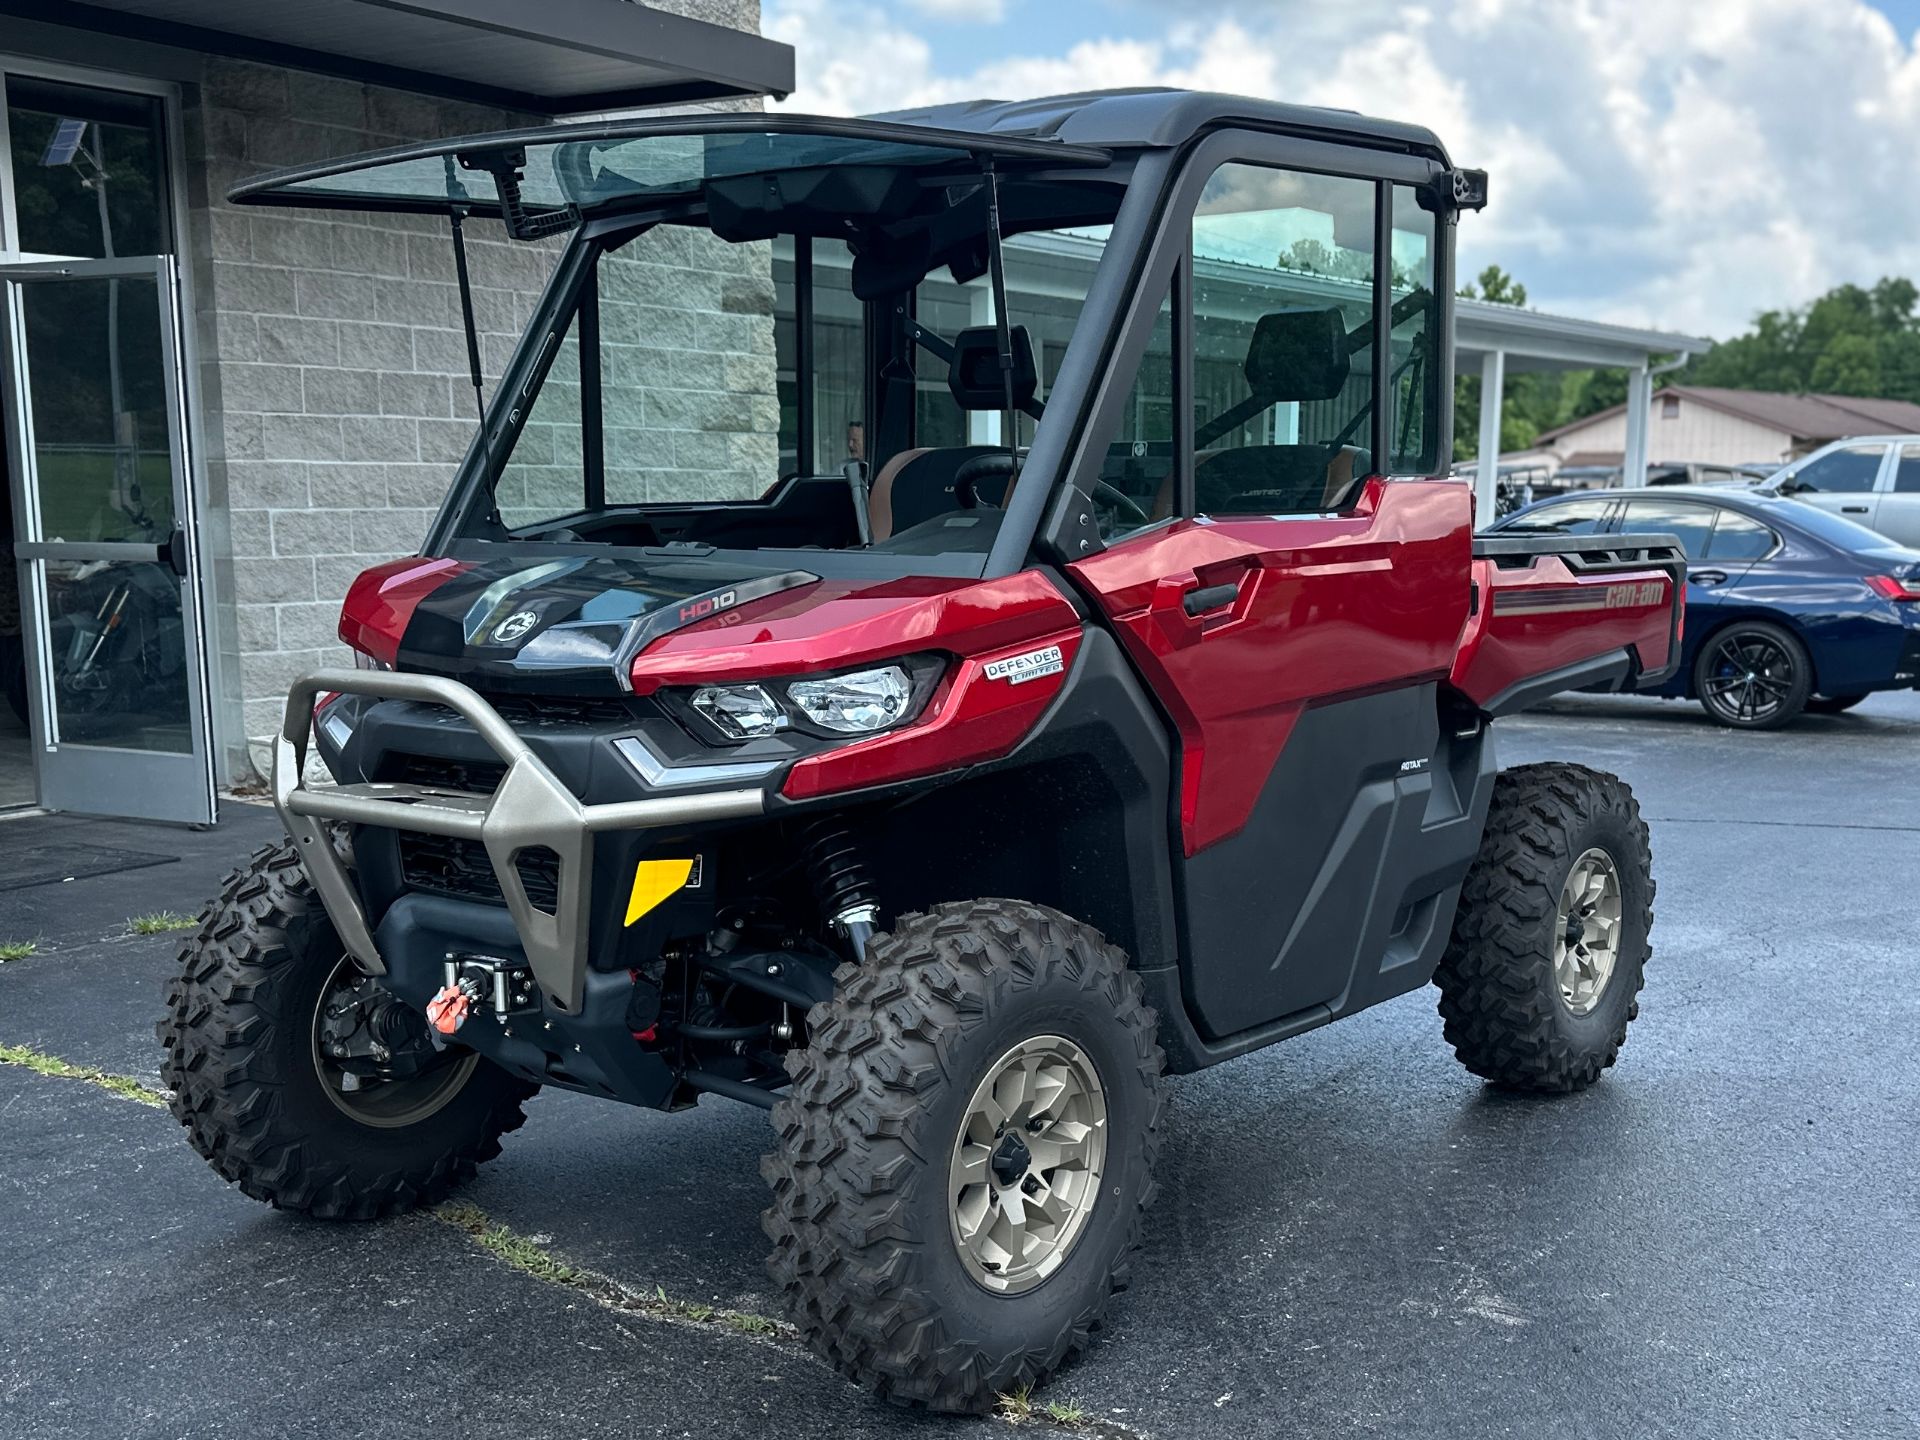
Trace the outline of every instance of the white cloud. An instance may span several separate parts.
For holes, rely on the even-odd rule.
[[[1005,19],[1005,0],[907,0],[914,10],[945,21],[965,21],[981,23],[997,23]]]
[[[1013,55],[968,68],[951,67],[902,19],[854,0],[768,0],[767,32],[797,45],[801,88],[790,108],[849,114],[980,98],[1016,99],[1070,90],[1162,83],[1355,109],[1430,125],[1458,160],[1491,171],[1493,204],[1462,222],[1462,271],[1494,261],[1522,276],[1540,307],[1720,336],[1743,328],[1754,310],[1800,303],[1836,283],[1920,272],[1920,188],[1912,185],[1912,157],[1920,152],[1920,56],[1866,0],[1704,0],[1652,6],[1641,0],[1346,0],[1342,5],[1279,6],[1265,0],[1156,7],[1169,18],[1153,39],[1088,38],[1059,54]],[[921,7],[953,7],[958,0],[911,0]]]

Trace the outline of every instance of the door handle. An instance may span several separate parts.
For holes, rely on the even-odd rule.
[[[1869,507],[1865,505],[1843,505],[1840,507],[1841,513],[1850,514],[1864,514],[1869,512]]]
[[[1183,595],[1182,604],[1187,615],[1197,618],[1205,614],[1230,607],[1239,595],[1240,587],[1237,582],[1203,587],[1188,591]]]
[[[188,569],[185,532],[183,528],[176,528],[168,540],[155,546],[157,563],[167,565],[178,578],[185,579],[188,575]]]
[[[1725,571],[1715,569],[1689,570],[1688,580],[1705,585],[1713,585],[1725,583],[1728,577]]]

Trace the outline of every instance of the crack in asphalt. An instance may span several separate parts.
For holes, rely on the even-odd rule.
[[[566,1259],[538,1241],[496,1221],[470,1202],[452,1201],[422,1212],[425,1217],[454,1229],[503,1266],[535,1282],[573,1291],[611,1311],[774,1346],[814,1359],[790,1323],[753,1313],[674,1299],[657,1285],[652,1294]],[[1110,1437],[1114,1440],[1148,1440],[1144,1433],[1120,1422],[1079,1412],[1077,1402],[1038,1402],[1025,1392],[1001,1396],[989,1418],[1011,1428],[1031,1427],[1066,1434]],[[14,1065],[45,1077],[80,1081],[120,1098],[153,1108],[167,1108],[170,1092],[132,1077],[72,1063],[33,1047],[0,1044],[0,1065]],[[1069,1419],[1049,1410],[1072,1412]]]
[[[116,1074],[88,1066],[76,1065],[32,1047],[0,1044],[0,1064],[17,1066],[47,1077],[75,1080],[92,1085],[118,1097],[155,1108],[166,1108],[169,1093],[134,1077]]]
[[[1905,825],[1839,822],[1792,821],[1757,819],[1739,819],[1716,817],[1690,817],[1648,816],[1649,823],[1714,825],[1719,826],[1753,826],[1802,830],[1823,830],[1904,833],[1920,833],[1920,825]]]

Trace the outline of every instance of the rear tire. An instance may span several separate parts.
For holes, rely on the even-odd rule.
[[[761,1166],[774,1194],[762,1224],[774,1245],[768,1269],[794,1322],[820,1357],[893,1402],[947,1411],[987,1411],[1000,1393],[1041,1383],[1085,1348],[1113,1292],[1124,1287],[1153,1185],[1163,1063],[1155,1017],[1123,955],[1091,928],[1037,905],[985,899],[902,917],[894,932],[872,939],[864,966],[841,966],[835,998],[812,1009],[809,1046],[788,1058],[793,1087],[773,1113],[780,1146]],[[1049,1167],[1078,1138],[1095,1099],[1105,1120],[1098,1152]],[[1033,1215],[1033,1233],[997,1250],[993,1226]]]
[[[1865,693],[1835,696],[1816,696],[1808,700],[1805,709],[1806,713],[1822,715],[1837,715],[1847,712],[1864,701],[1869,696]]]
[[[1707,637],[1694,664],[1693,693],[1711,718],[1724,725],[1745,730],[1773,730],[1789,724],[1807,707],[1813,684],[1812,664],[1804,645],[1788,629],[1763,621],[1737,621]]]
[[[1468,1070],[1503,1087],[1566,1093],[1591,1085],[1616,1059],[1637,1008],[1649,946],[1654,890],[1648,834],[1629,786],[1610,775],[1572,764],[1540,764],[1500,773],[1479,852],[1463,886],[1449,946],[1436,973],[1445,1037]]]
[[[180,950],[180,973],[168,986],[166,1015],[155,1028],[166,1053],[161,1074],[173,1093],[170,1104],[196,1151],[247,1195],[280,1208],[326,1219],[371,1219],[436,1202],[500,1150],[499,1137],[523,1124],[522,1103],[538,1089],[472,1054],[452,1056],[442,1077],[392,1083],[419,1089],[371,1093],[358,1112],[327,1086],[317,1048],[317,1011],[343,966],[344,952],[290,841],[264,847],[228,879]]]

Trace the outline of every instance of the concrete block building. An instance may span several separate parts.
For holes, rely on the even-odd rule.
[[[361,568],[415,549],[477,427],[447,226],[415,217],[237,208],[223,198],[233,182],[269,169],[415,141],[647,105],[747,105],[792,88],[792,51],[759,37],[758,0],[542,0],[420,0],[402,8],[361,0],[250,7],[227,0],[108,0],[66,8],[0,0],[0,414],[10,586],[0,579],[0,661],[9,694],[0,711],[0,802],[183,820],[210,819],[217,786],[249,784],[295,673],[346,658],[334,635],[341,594]],[[606,326],[712,380],[710,404],[696,394],[654,413],[640,399],[607,432],[635,486],[660,467],[699,472],[717,497],[772,473],[778,425],[771,259],[698,253],[699,236],[651,235],[623,263],[647,267],[648,306],[610,307]],[[468,238],[486,379],[497,377],[551,268],[554,247],[509,243],[496,224],[475,222]],[[578,437],[554,432],[518,450],[501,499],[539,508],[542,462],[564,472]]]

